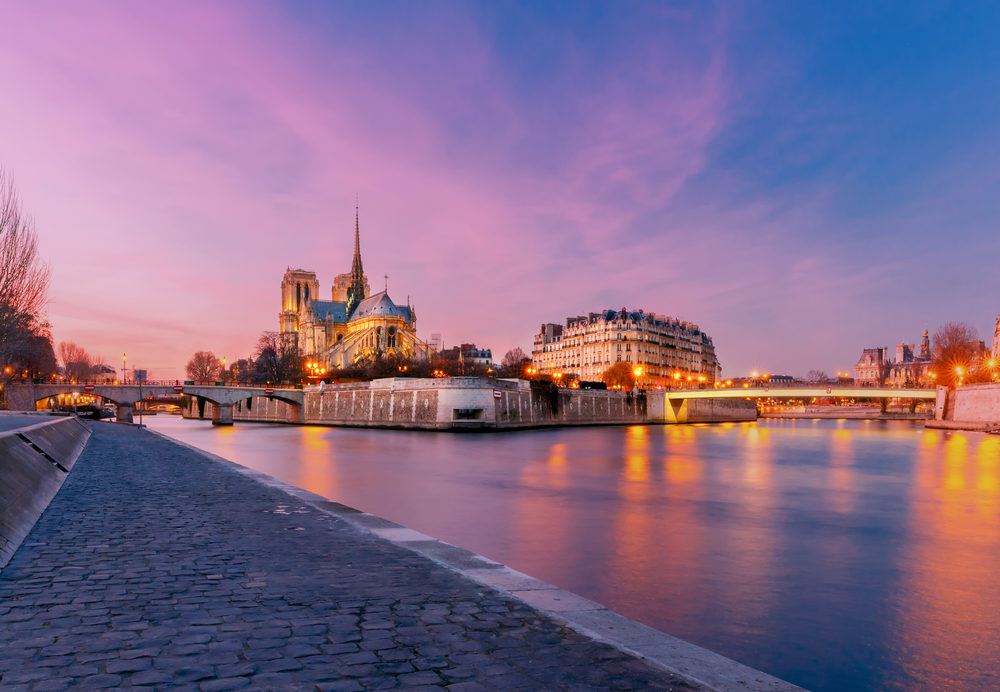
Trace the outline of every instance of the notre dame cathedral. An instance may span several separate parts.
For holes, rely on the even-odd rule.
[[[305,356],[330,368],[352,367],[371,361],[380,356],[395,356],[411,360],[427,360],[432,349],[416,336],[416,315],[413,307],[396,305],[385,290],[372,296],[361,258],[358,213],[356,208],[353,264],[349,273],[337,275],[333,282],[331,300],[320,300],[320,286],[315,272],[288,268],[282,281],[282,310],[280,314],[280,332],[283,337],[294,341]]]

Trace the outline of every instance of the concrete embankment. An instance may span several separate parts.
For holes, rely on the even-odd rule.
[[[83,449],[91,433],[88,427],[76,417],[51,418],[46,416],[11,414],[0,416],[0,569],[7,563],[60,488]]]
[[[792,690],[791,685],[618,616],[585,599],[539,582],[480,556],[191,449],[145,430],[94,422],[94,434],[66,483],[0,577],[0,685],[28,689],[181,685],[211,689],[231,688],[349,690],[421,685],[459,689],[649,689]]]
[[[926,427],[939,429],[1000,432],[1000,383],[967,385],[950,390],[946,387],[938,387],[934,418],[926,422]]]
[[[378,427],[441,430],[508,430],[550,426],[747,421],[756,419],[756,408],[753,402],[741,399],[712,399],[668,400],[669,392],[651,390],[634,395],[629,392],[557,388],[546,383],[534,383],[522,380],[496,380],[470,377],[437,379],[389,378],[367,382],[338,384],[304,390],[303,404],[266,396],[254,396],[235,403],[227,419],[249,422],[302,423],[316,425]],[[183,412],[184,416],[219,420],[218,404],[191,396]]]

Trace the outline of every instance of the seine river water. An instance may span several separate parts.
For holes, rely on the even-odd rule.
[[[628,616],[805,687],[818,690],[1000,689],[1000,437],[974,433],[944,433],[906,422],[807,420],[697,426],[600,427],[491,434],[461,434],[239,424],[228,429],[163,415],[146,418],[152,428],[292,484],[459,545],[597,601]]]

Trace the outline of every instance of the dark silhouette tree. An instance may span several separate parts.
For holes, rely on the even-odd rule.
[[[41,360],[36,357],[52,351],[52,347],[48,326],[42,318],[49,284],[49,271],[38,255],[37,242],[33,221],[24,213],[11,176],[0,168],[0,375],[5,381],[14,375],[35,374],[48,369],[44,356]],[[48,340],[48,348],[42,348],[41,340]],[[54,357],[51,370],[55,370]]]
[[[532,361],[519,346],[507,351],[500,363],[500,376],[505,377],[516,377],[522,375],[525,369]]]

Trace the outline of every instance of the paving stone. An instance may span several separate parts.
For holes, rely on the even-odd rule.
[[[105,689],[116,688],[121,686],[122,676],[114,674],[98,674],[80,679],[77,683],[76,689]]]
[[[147,669],[152,667],[152,658],[133,658],[135,659],[115,660],[110,660],[105,665],[106,672],[111,673],[132,673]]]
[[[250,685],[250,679],[243,677],[229,677],[227,678],[221,678],[204,682],[199,685],[199,689],[205,692],[221,692],[225,690],[230,690],[243,688]]]

